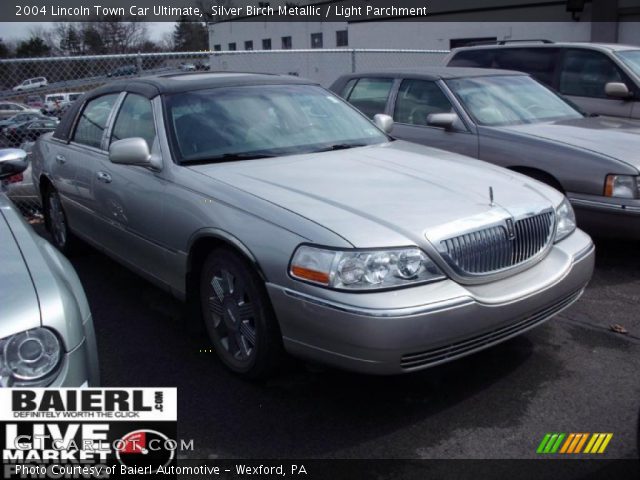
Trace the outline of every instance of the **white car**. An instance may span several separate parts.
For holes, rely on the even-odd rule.
[[[76,100],[82,95],[82,93],[76,92],[63,92],[61,93],[55,93],[47,95],[46,94],[43,109],[44,111],[52,113],[67,107]]]
[[[46,86],[49,83],[45,77],[36,77],[34,78],[26,79],[20,84],[12,88],[13,91],[22,91],[29,90]]]

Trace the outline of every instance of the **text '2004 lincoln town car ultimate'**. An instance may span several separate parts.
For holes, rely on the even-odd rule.
[[[282,352],[359,372],[393,374],[426,368],[483,349],[539,325],[578,298],[592,275],[595,251],[589,236],[576,228],[572,208],[561,193],[528,177],[466,157],[389,138],[390,117],[381,116],[373,123],[343,100],[317,85],[301,79],[271,75],[219,73],[183,73],[116,82],[88,93],[68,111],[56,132],[42,137],[34,149],[33,176],[42,196],[46,220],[59,249],[68,249],[79,236],[175,295],[199,305],[210,338],[221,361],[234,372],[251,377],[264,376],[276,366]]]

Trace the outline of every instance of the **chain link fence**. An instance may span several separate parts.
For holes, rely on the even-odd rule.
[[[0,148],[22,148],[29,152],[40,135],[52,131],[71,104],[83,93],[113,80],[142,76],[186,72],[249,72],[293,75],[308,78],[328,87],[338,76],[346,73],[421,67],[440,64],[447,51],[425,50],[351,49],[312,49],[308,50],[281,50],[182,52],[116,55],[12,59],[0,60]],[[10,197],[30,221],[37,222],[42,219],[38,197],[33,187],[30,168],[23,173],[2,181],[0,189]]]

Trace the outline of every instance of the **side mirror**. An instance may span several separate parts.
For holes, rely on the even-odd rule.
[[[434,113],[428,115],[427,120],[427,125],[434,127],[443,128],[446,130],[451,130],[458,121],[458,115],[455,113]]]
[[[144,139],[139,137],[134,137],[116,141],[111,144],[109,150],[109,160],[113,163],[120,164],[146,166],[152,166],[151,157],[148,145]]]
[[[606,95],[613,98],[627,99],[631,97],[631,93],[628,88],[626,84],[621,82],[608,82],[605,86],[605,91]]]
[[[394,122],[391,116],[384,114],[376,114],[373,118],[375,125],[386,133],[389,134],[393,130],[393,126]]]
[[[11,148],[9,149],[0,149],[0,180],[4,179],[23,172],[28,167],[27,154],[24,150]]]

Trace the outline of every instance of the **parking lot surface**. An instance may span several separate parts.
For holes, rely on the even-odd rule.
[[[207,340],[186,330],[184,305],[89,246],[71,259],[84,285],[95,320],[103,386],[178,387],[178,425],[180,438],[194,441],[195,450],[181,456],[201,458],[535,458],[537,446],[546,432],[609,432],[614,434],[605,454],[606,458],[638,458],[640,383],[640,259],[637,242],[597,241],[596,273],[582,300],[540,328],[476,355],[422,372],[398,377],[372,377],[305,365],[294,360],[280,376],[261,384],[240,380],[225,370],[214,355],[203,351],[211,347]],[[619,323],[628,333],[615,333],[610,327]]]

